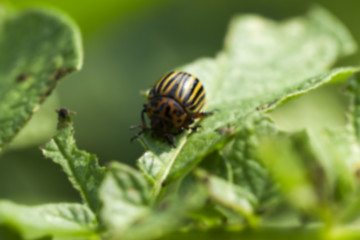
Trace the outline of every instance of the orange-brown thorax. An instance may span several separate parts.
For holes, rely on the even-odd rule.
[[[146,111],[149,118],[151,122],[151,127],[154,132],[159,134],[164,133],[176,133],[183,130],[182,129],[188,126],[191,122],[191,117],[176,100],[168,97],[160,96],[162,97],[155,97],[150,99],[146,107]]]

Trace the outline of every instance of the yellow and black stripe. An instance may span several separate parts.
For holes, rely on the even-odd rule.
[[[150,91],[149,98],[158,97],[162,96],[171,98],[175,99],[178,103],[182,105],[188,113],[192,114],[196,114],[201,110],[205,103],[205,92],[204,88],[202,84],[197,77],[188,73],[183,72],[179,71],[173,71],[164,75],[154,86]]]

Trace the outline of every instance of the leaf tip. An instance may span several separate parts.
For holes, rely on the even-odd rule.
[[[336,31],[333,31],[333,36],[338,39],[340,48],[339,55],[343,57],[353,54],[358,50],[358,46],[356,41],[350,32],[346,27],[344,23],[343,23],[334,15],[330,11],[318,4],[312,4],[308,12],[308,16],[314,20],[320,23],[329,29],[331,28],[327,26],[336,26]]]

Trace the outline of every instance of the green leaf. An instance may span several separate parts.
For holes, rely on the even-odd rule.
[[[354,135],[356,136],[357,141],[360,141],[360,74],[354,74],[349,80],[348,84],[348,88],[351,94],[351,99],[350,112],[348,116],[350,121],[350,128],[354,131]]]
[[[107,239],[154,239],[172,231],[183,225],[184,221],[188,216],[189,212],[202,206],[205,202],[205,190],[199,184],[194,184],[186,190],[186,193],[178,194],[169,194],[158,205],[151,205],[150,200],[150,187],[148,182],[140,172],[124,164],[115,162],[112,163],[101,187],[100,195],[103,204],[100,216],[103,224],[106,230],[103,236]]]
[[[199,166],[207,171],[209,175],[209,179],[214,178],[214,184],[209,180],[205,181],[207,176],[200,177],[208,187],[211,196],[218,205],[214,207],[218,209],[222,205],[221,212],[225,213],[227,220],[227,224],[234,224],[236,220],[228,210],[224,212],[224,208],[230,209],[247,218],[248,222],[253,225],[257,225],[257,221],[255,216],[255,212],[262,212],[270,208],[269,203],[273,206],[278,203],[279,197],[276,185],[270,177],[268,172],[263,166],[257,153],[257,149],[260,145],[261,137],[277,134],[277,129],[271,120],[263,114],[256,114],[250,118],[243,121],[243,125],[239,130],[232,141],[220,151],[216,151],[206,156]],[[250,208],[243,207],[243,211],[237,210],[231,202],[235,199],[243,199],[242,202],[247,199]],[[218,130],[221,132],[232,134],[233,129],[230,127]],[[238,192],[247,192],[251,197],[248,199]],[[244,218],[240,219],[238,214],[237,219],[237,223],[244,224]],[[206,211],[204,216],[199,215],[199,221],[206,220]],[[229,197],[231,194],[238,197]],[[218,191],[211,191],[214,189],[218,189]],[[241,209],[241,205],[237,208]]]
[[[309,148],[309,140],[307,134],[304,132],[300,132],[294,135],[280,134],[276,136],[266,137],[262,140],[258,149],[260,158],[273,179],[279,186],[281,191],[285,194],[289,202],[299,209],[310,212],[311,210],[315,210],[319,200],[311,180],[311,174],[318,169],[318,187],[323,186],[325,181],[324,176],[317,162],[315,161]],[[306,160],[309,166],[306,165]]]
[[[74,130],[72,122],[72,113],[62,108],[59,112],[59,117],[58,132],[42,149],[43,155],[48,158],[52,159],[55,163],[59,164],[67,175],[74,188],[78,190],[87,206],[96,213],[99,208],[98,190],[105,174],[105,169],[99,166],[97,157],[94,155],[78,149],[75,144],[74,134]]]
[[[359,164],[358,155],[359,147],[349,133],[345,131],[328,131],[316,134],[303,131],[295,134],[279,134],[275,136],[263,138],[258,149],[260,158],[263,162],[272,177],[291,204],[296,208],[311,214],[322,216],[324,221],[331,221],[331,217],[340,216],[339,213],[334,212],[341,204],[349,200],[353,200],[355,191],[355,174],[356,170],[355,166]],[[329,211],[334,213],[329,215]]]
[[[238,185],[254,194],[259,202],[259,207],[263,207],[262,205],[271,200],[274,200],[273,197],[277,197],[276,187],[269,177],[269,174],[262,164],[257,153],[257,150],[260,146],[260,141],[262,137],[276,134],[278,130],[270,119],[262,114],[255,114],[253,117],[244,121],[242,126],[237,133],[233,142],[229,144],[225,150],[226,154],[225,155],[229,161],[233,172],[233,182]]]
[[[233,167],[232,167],[231,163],[227,157],[224,153],[225,151],[218,150],[209,154],[203,159],[201,163],[198,167],[205,170],[210,174],[221,178],[231,183],[233,183],[234,179]]]
[[[195,172],[195,176],[205,185],[208,192],[209,198],[219,205],[229,209],[243,216],[247,220],[250,225],[257,225],[257,220],[254,213],[254,210],[258,203],[256,196],[254,195],[246,189],[228,182],[218,177],[210,175],[205,171],[198,168]]]
[[[80,69],[82,62],[82,52],[81,39],[79,31],[75,24],[68,17],[61,13],[50,9],[33,9],[17,12],[5,9],[1,4],[0,9],[1,14],[0,19],[0,111],[0,151],[15,136],[30,118],[44,100],[52,91],[60,79],[70,73]]]
[[[0,224],[9,226],[15,229],[26,239],[31,239],[49,236],[74,237],[78,236],[87,237],[95,236],[97,226],[94,214],[85,206],[78,204],[69,204],[65,203],[57,204],[50,204],[35,206],[35,207],[19,205],[11,202],[2,200],[0,203]]]
[[[103,223],[108,229],[108,235],[113,236],[121,236],[131,225],[141,221],[151,213],[148,197],[150,190],[148,183],[141,173],[124,164],[113,162],[107,172],[99,193],[103,204],[101,211],[101,219]]]
[[[347,201],[343,205],[342,210],[338,216],[339,223],[353,225],[357,225],[359,224],[360,216],[360,201],[359,194],[360,190],[359,185],[357,189],[357,190],[353,192],[352,197]]]
[[[337,130],[327,130],[320,133],[316,133],[309,132],[310,142],[315,156],[321,166],[324,170],[326,181],[331,192],[330,199],[340,202],[352,196],[356,188],[356,174],[357,170],[360,165],[359,153],[360,151],[360,146],[351,131]]]
[[[228,141],[232,138],[232,134],[222,134],[215,131],[230,125],[235,134],[246,117],[260,111],[269,111],[285,101],[301,95],[326,83],[343,81],[360,69],[356,68],[340,68],[326,71],[339,57],[353,53],[356,49],[356,45],[348,32],[339,21],[324,9],[315,6],[307,15],[282,22],[276,22],[252,15],[238,16],[233,19],[225,43],[225,49],[214,58],[205,58],[180,68],[199,77],[205,87],[208,100],[207,110],[220,109],[212,116],[208,117],[201,122],[203,129],[191,135],[184,133],[177,138],[175,149],[165,143],[155,140],[148,133],[140,139],[147,151],[138,161],[138,166],[148,179],[154,184],[153,197],[158,196],[163,182],[168,183],[188,172],[206,155],[216,149],[220,149]]]
[[[130,227],[124,234],[122,239],[130,240],[147,239],[156,239],[168,233],[175,231],[185,225],[187,216],[192,209],[197,208],[197,205],[203,204],[204,200],[199,193],[193,192],[192,200],[182,198],[180,199],[174,199],[170,202],[164,204],[157,209],[154,209],[151,214],[139,222]],[[120,236],[113,238],[114,240],[120,238]]]
[[[26,148],[33,146],[38,146],[48,141],[52,136],[56,134],[57,116],[56,112],[53,110],[59,108],[60,102],[57,94],[54,93],[46,99],[42,105],[39,111],[36,112],[22,130],[14,138],[8,146],[8,150],[16,150]]]

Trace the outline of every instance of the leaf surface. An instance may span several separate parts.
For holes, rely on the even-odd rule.
[[[76,25],[68,17],[61,13],[50,9],[32,9],[16,12],[9,10],[0,5],[0,74],[0,151],[11,140],[30,118],[47,96],[51,94],[59,80],[71,72],[75,71],[80,69],[82,64],[82,47],[80,33]]]
[[[101,217],[102,221],[109,230],[109,234],[112,236],[121,236],[133,223],[140,222],[150,214],[151,210],[149,203],[148,196],[150,191],[149,184],[140,172],[124,164],[113,162],[106,175],[100,191],[100,195],[103,205],[101,212]]]
[[[187,193],[181,194],[170,194],[158,204],[153,205],[150,200],[150,185],[144,176],[138,171],[122,163],[115,162],[112,163],[101,187],[100,194],[103,205],[100,213],[101,221],[106,227],[105,237],[109,239],[155,239],[174,230],[181,225],[188,216],[189,212],[202,206],[205,202],[206,194],[203,188],[196,183],[187,189]]]
[[[256,196],[260,208],[264,207],[263,205],[270,201],[274,201],[278,197],[276,184],[272,181],[267,170],[263,165],[258,155],[258,149],[261,145],[261,139],[265,136],[269,136],[277,134],[278,130],[273,122],[268,117],[263,114],[254,114],[252,118],[246,120],[243,125],[239,130],[234,139],[225,150],[225,157],[229,160],[233,173],[233,183],[246,189]]]
[[[228,182],[218,177],[210,175],[203,170],[197,169],[195,172],[196,177],[203,182],[208,192],[209,198],[219,205],[229,209],[243,216],[248,221],[250,225],[256,224],[256,220],[254,210],[258,203],[256,196],[254,195],[246,189],[234,184]]]
[[[96,220],[94,214],[85,206],[78,204],[70,204],[66,203],[56,204],[50,204],[35,206],[26,206],[13,203],[5,200],[0,200],[0,224],[8,225],[16,229],[24,238],[29,239],[39,238],[44,236],[73,237],[77,236],[82,237],[89,237],[96,235]]]
[[[64,171],[67,175],[74,188],[79,191],[84,201],[91,210],[96,213],[99,207],[99,203],[98,190],[104,177],[105,171],[103,167],[99,166],[97,157],[94,155],[78,149],[75,143],[74,134],[74,130],[72,122],[72,115],[73,114],[62,108],[59,112],[59,116],[58,133],[41,149],[44,156],[51,159],[62,167]]]
[[[323,132],[315,134],[311,132],[304,131],[291,134],[285,133],[281,133],[275,136],[264,137],[260,142],[258,150],[260,158],[270,175],[277,184],[282,192],[286,197],[289,203],[299,210],[304,211],[308,214],[321,215],[325,221],[332,221],[330,219],[340,215],[336,211],[345,208],[340,206],[349,200],[353,200],[356,193],[356,168],[359,164],[358,156],[359,146],[355,140],[355,136],[346,131],[332,131],[328,130]],[[333,214],[325,214],[324,210]]]

